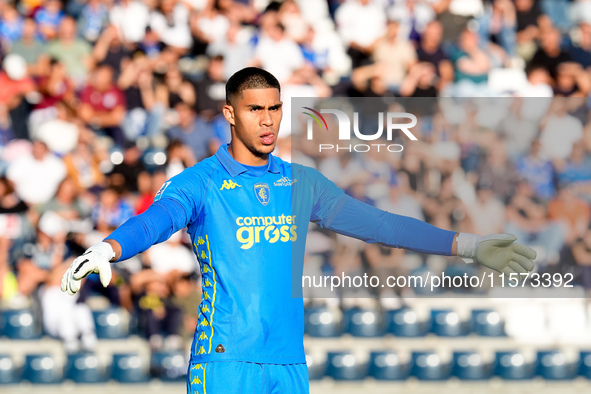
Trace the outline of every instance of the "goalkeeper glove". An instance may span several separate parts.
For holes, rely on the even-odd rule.
[[[77,293],[80,289],[82,279],[91,273],[98,273],[103,286],[107,287],[111,280],[112,274],[110,264],[110,260],[116,255],[109,243],[104,242],[100,242],[87,249],[84,254],[75,259],[62,278],[61,285],[61,290],[71,295]]]
[[[475,260],[485,266],[502,273],[507,276],[512,273],[526,273],[532,271],[534,267],[533,261],[536,257],[536,252],[532,249],[524,245],[515,242],[517,238],[515,235],[507,234],[497,234],[485,236],[481,236],[465,233],[460,233],[457,238],[457,255],[462,258],[468,263],[472,263]]]

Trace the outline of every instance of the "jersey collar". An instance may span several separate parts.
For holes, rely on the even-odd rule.
[[[218,150],[215,155],[218,159],[222,165],[227,171],[233,177],[248,171],[248,169],[240,163],[238,162],[229,154],[228,149],[229,143],[221,146]],[[267,171],[275,174],[280,173],[280,171],[276,163],[275,157],[271,154],[269,154],[269,165]]]

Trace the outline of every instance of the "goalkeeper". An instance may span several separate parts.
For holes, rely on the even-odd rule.
[[[110,263],[127,259],[168,238],[178,230],[187,227],[201,269],[203,292],[192,348],[187,384],[188,393],[308,393],[308,375],[303,344],[304,326],[303,299],[292,296],[291,290],[302,274],[306,233],[310,221],[330,230],[366,241],[425,253],[460,256],[469,261],[473,260],[504,274],[529,272],[534,268],[535,251],[515,242],[515,236],[506,234],[483,237],[443,230],[417,220],[381,211],[352,198],[314,169],[285,162],[271,154],[276,144],[282,113],[279,82],[269,73],[259,68],[245,68],[234,74],[226,83],[226,104],[222,112],[231,126],[232,140],[214,155],[165,182],[147,211],[130,219],[100,243],[92,246],[72,263],[62,280],[62,290],[74,295],[80,288],[82,279],[90,273],[98,273],[103,286],[109,285],[111,274]]]

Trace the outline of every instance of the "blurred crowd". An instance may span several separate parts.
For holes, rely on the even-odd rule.
[[[478,107],[463,109],[463,120],[452,119],[453,109],[439,107],[421,120],[419,144],[405,144],[404,154],[358,157],[354,154],[324,157],[308,151],[305,158],[354,196],[381,208],[425,220],[440,227],[483,234],[510,231],[539,250],[542,270],[566,261],[580,269],[581,283],[591,288],[591,241],[589,205],[591,198],[591,135],[588,97],[591,90],[591,2],[582,0],[152,0],[0,0],[0,299],[8,306],[30,301],[37,306],[46,334],[62,339],[68,351],[94,348],[96,341],[88,299],[97,294],[128,310],[153,348],[176,347],[194,331],[200,294],[199,272],[186,235],[180,234],[140,255],[116,266],[112,285],[105,290],[92,275],[75,298],[59,292],[60,278],[72,259],[135,214],[145,211],[165,180],[214,153],[220,145],[229,142],[230,128],[220,112],[225,100],[225,80],[244,66],[260,66],[272,72],[281,82],[284,117],[278,155],[290,157],[291,97],[508,97],[498,122],[479,124]],[[405,253],[373,245],[361,246],[315,231],[317,252],[336,241],[335,251],[322,260],[322,272],[402,269]],[[511,97],[546,98],[539,107],[536,100],[510,101]]]

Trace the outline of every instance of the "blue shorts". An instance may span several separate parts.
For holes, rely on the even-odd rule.
[[[309,394],[308,370],[306,364],[295,364],[281,365],[231,361],[227,362],[216,361],[198,364],[190,362],[187,378],[187,394],[194,394],[304,394]]]

